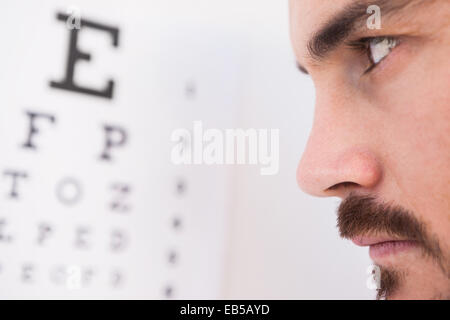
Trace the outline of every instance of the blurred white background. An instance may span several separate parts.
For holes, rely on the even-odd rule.
[[[139,143],[149,145],[148,151],[135,147],[127,157],[129,164],[119,167],[120,172],[133,172],[128,178],[155,180],[141,185],[157,194],[156,200],[143,209],[152,212],[169,207],[172,199],[156,189],[169,188],[171,174],[184,175],[192,182],[194,200],[175,204],[175,210],[202,211],[206,214],[188,220],[188,226],[197,223],[201,226],[183,240],[195,257],[178,277],[185,278],[181,298],[270,299],[372,299],[376,293],[366,287],[370,262],[367,251],[339,238],[336,226],[335,211],[339,199],[316,199],[301,193],[296,184],[296,168],[312,125],[314,101],[314,89],[311,79],[297,71],[289,40],[288,1],[270,0],[216,0],[40,1],[7,0],[0,3],[0,11],[5,13],[0,32],[6,50],[0,55],[4,72],[0,79],[4,91],[0,125],[0,141],[4,155],[0,169],[16,164],[46,171],[42,179],[51,178],[55,171],[54,157],[44,158],[38,166],[33,158],[17,160],[16,149],[24,135],[25,125],[21,119],[22,108],[43,105],[56,112],[63,112],[55,106],[67,102],[65,111],[74,122],[70,126],[75,128],[93,113],[100,119],[122,121],[137,128],[134,135]],[[208,127],[229,128],[280,128],[280,170],[276,176],[261,176],[257,166],[245,166],[174,169],[167,160],[170,147],[170,131],[180,126],[191,126],[193,120],[203,120]],[[119,23],[122,40],[117,52],[129,56],[126,62],[116,63],[114,54],[104,54],[102,64],[95,60],[79,67],[81,82],[94,85],[104,78],[115,77],[125,93],[112,102],[116,109],[100,109],[106,102],[76,97],[69,101],[62,93],[54,94],[46,85],[49,78],[60,77],[65,63],[67,35],[55,20],[55,12],[70,6],[80,7],[82,14],[105,23]],[[141,243],[126,267],[133,275],[148,271],[141,263],[142,253],[149,246],[158,252],[147,257],[154,275],[147,288],[144,282],[135,288],[140,292],[111,297],[130,298],[159,298],[158,290],[149,288],[167,275],[164,264],[155,266],[154,260],[159,252],[157,241],[172,241],[152,238],[150,243]],[[200,100],[197,106],[180,102],[173,94],[192,78],[197,79]],[[110,169],[103,171],[90,164],[90,157],[79,174],[88,179],[96,174],[113,174]],[[86,152],[94,157],[101,139],[86,131],[81,137],[91,143]],[[125,223],[132,232],[146,234],[140,219]],[[9,251],[0,246],[0,263],[10,256],[24,259],[17,250]],[[27,288],[17,287],[11,279],[7,282],[16,297],[26,296]],[[156,125],[162,137],[149,137],[147,130]],[[164,230],[157,226],[161,219],[145,220],[154,224],[154,233],[163,234]],[[96,45],[96,40],[87,36],[83,43],[88,49]],[[45,37],[45,31],[55,27],[59,37]],[[3,201],[2,212],[20,210]],[[31,20],[37,27],[33,32],[22,25]],[[82,124],[95,132],[97,122]],[[46,46],[54,54],[41,61],[40,54],[47,57]],[[96,197],[91,197],[89,204],[98,209]],[[0,289],[1,298],[8,298],[8,291]],[[151,163],[147,171],[133,171]],[[12,118],[24,128],[9,124]],[[147,195],[143,193],[136,199],[145,200]],[[103,224],[100,218],[88,222]],[[72,105],[87,106],[71,110]],[[34,199],[34,207],[43,199]],[[38,216],[42,214],[38,209],[33,218]],[[12,61],[16,56],[26,59]],[[95,70],[91,80],[91,65]],[[68,220],[58,220],[62,226]],[[93,209],[86,204],[84,211]],[[157,159],[155,151],[163,155]],[[108,47],[109,42],[99,44]]]

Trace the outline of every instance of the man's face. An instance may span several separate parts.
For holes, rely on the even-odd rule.
[[[391,299],[427,298],[450,298],[450,0],[389,0],[385,1],[343,0],[290,0],[291,38],[300,69],[310,74],[316,88],[316,100],[314,124],[305,152],[299,165],[297,177],[299,185],[304,191],[317,196],[338,196],[344,200],[338,212],[338,224],[342,236],[353,240],[357,245],[370,246],[370,256],[382,271],[380,296]],[[365,11],[371,5],[378,5],[381,10],[381,29],[370,29],[366,21],[374,14]]]

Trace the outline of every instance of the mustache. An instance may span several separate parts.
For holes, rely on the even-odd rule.
[[[341,237],[348,239],[367,234],[386,234],[389,236],[416,241],[421,246],[425,253],[439,261],[443,256],[437,239],[430,236],[427,231],[425,224],[417,219],[415,215],[411,211],[394,204],[377,201],[375,197],[370,196],[350,194],[339,206],[337,214],[337,224]]]

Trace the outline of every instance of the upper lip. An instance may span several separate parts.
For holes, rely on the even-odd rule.
[[[351,240],[355,245],[360,246],[370,246],[386,242],[397,241],[404,241],[407,239],[401,239],[385,236],[386,237],[380,236],[376,237],[364,236],[356,236],[351,239]]]

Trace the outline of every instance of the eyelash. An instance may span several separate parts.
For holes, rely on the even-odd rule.
[[[385,59],[398,44],[398,39],[394,37],[388,36],[379,36],[375,37],[360,38],[359,40],[347,42],[349,47],[358,51],[366,54],[371,65],[365,70],[363,74],[370,73],[373,69],[377,67],[379,63]],[[387,55],[377,62],[374,62],[372,56],[371,49],[370,45],[373,40],[379,41],[377,43],[387,40],[393,43],[391,48],[389,46],[389,53],[385,54]]]

